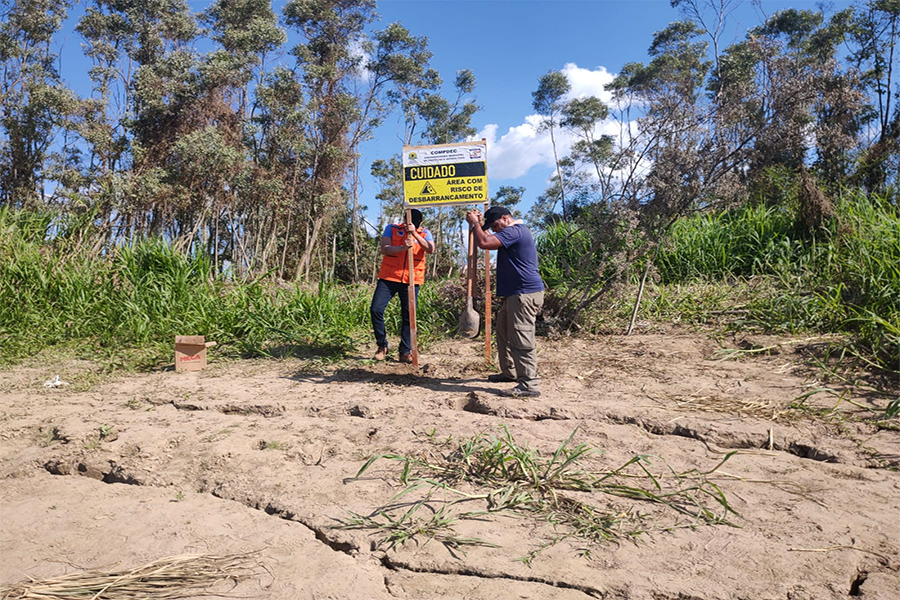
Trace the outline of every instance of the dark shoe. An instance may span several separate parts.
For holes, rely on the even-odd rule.
[[[411,364],[413,363],[413,359],[411,354],[407,354],[401,353],[399,356],[399,362],[402,363]]]
[[[501,373],[497,374],[490,374],[487,379],[489,382],[496,383],[504,383],[515,382],[516,378]]]
[[[524,398],[538,397],[541,395],[539,391],[527,390],[517,386],[513,388],[506,390],[502,390],[498,393],[503,397]]]
[[[373,358],[377,361],[381,361],[385,360],[388,351],[387,347],[378,347],[378,348]]]

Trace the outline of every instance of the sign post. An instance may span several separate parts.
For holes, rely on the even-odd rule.
[[[404,175],[403,179],[406,220],[410,224],[410,209],[431,206],[478,204],[483,203],[487,208],[489,199],[487,181],[486,140],[427,146],[404,146],[402,154]],[[418,357],[415,326],[416,321],[415,293],[413,273],[413,255],[411,247],[408,252],[409,273],[409,309],[413,365],[418,366]],[[486,356],[490,362],[490,288],[489,253],[486,252]]]
[[[414,252],[411,245],[407,251],[407,259],[409,283],[407,300],[409,309],[410,337],[412,364],[418,368],[418,362],[416,312],[416,301],[414,271]],[[411,209],[407,208],[405,212],[405,221],[407,225],[412,225],[411,213]]]

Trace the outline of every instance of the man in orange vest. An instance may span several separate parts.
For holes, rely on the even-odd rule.
[[[419,287],[424,281],[426,265],[425,254],[434,252],[435,246],[432,235],[427,229],[421,227],[423,216],[419,210],[410,210],[412,224],[388,225],[382,234],[380,250],[383,256],[375,292],[370,307],[370,312],[376,341],[378,348],[374,360],[385,360],[388,349],[385,327],[384,314],[387,304],[394,295],[400,294],[402,322],[399,356],[400,363],[412,363],[410,333],[410,320],[408,304],[408,286],[409,280],[408,249],[413,247],[413,258],[415,293],[417,299]]]

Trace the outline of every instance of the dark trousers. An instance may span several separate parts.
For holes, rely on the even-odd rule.
[[[411,353],[410,324],[408,301],[408,284],[406,284],[379,279],[371,302],[370,311],[376,342],[379,347],[387,348],[388,346],[385,328],[384,314],[387,304],[395,295],[399,294],[401,306],[402,324],[399,351],[402,355]],[[417,307],[417,298],[420,286],[416,284],[415,289],[416,305]]]

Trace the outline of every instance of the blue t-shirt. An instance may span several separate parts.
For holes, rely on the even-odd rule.
[[[400,231],[398,232],[400,236],[406,235],[406,230],[404,225],[390,225],[389,223],[386,227],[381,237],[385,237],[392,238],[391,227],[397,227]],[[430,231],[424,227],[422,236],[425,240],[431,242],[433,241],[433,237]]]
[[[497,296],[508,296],[539,292],[545,289],[538,270],[538,262],[536,249],[533,237],[529,229],[523,225],[510,225],[494,234],[503,246],[498,250],[497,265]]]

